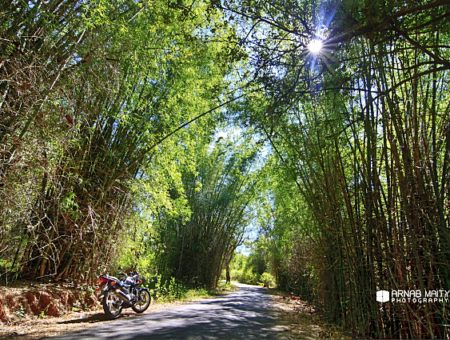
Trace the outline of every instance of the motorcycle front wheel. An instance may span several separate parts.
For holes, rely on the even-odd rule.
[[[104,295],[102,302],[103,309],[106,315],[109,319],[115,319],[120,316],[122,309],[122,301],[115,293],[111,291],[107,291]]]
[[[147,310],[151,303],[151,297],[150,293],[146,290],[140,290],[137,297],[137,301],[132,307],[133,310],[137,313],[142,313],[146,310]]]

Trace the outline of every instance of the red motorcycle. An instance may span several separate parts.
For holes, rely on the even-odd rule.
[[[150,306],[152,299],[150,294],[147,288],[141,287],[143,280],[138,273],[134,272],[125,275],[124,279],[121,280],[115,277],[107,275],[100,275],[98,282],[99,286],[98,290],[99,294],[99,299],[101,302],[105,313],[109,319],[114,319],[120,316],[121,313],[124,308],[132,308],[137,313],[143,313]]]

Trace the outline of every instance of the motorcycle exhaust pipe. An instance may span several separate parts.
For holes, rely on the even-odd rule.
[[[115,292],[118,297],[122,300],[128,303],[130,302],[130,300],[126,294],[122,291],[120,289],[116,289]]]

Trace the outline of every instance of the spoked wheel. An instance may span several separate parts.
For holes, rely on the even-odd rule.
[[[120,316],[122,309],[122,301],[115,293],[111,291],[107,291],[104,296],[102,301],[102,305],[105,313],[108,318],[111,319],[115,319]]]
[[[146,310],[147,310],[151,303],[151,297],[150,293],[146,290],[140,290],[137,297],[137,301],[132,307],[133,310],[137,313],[142,313]]]

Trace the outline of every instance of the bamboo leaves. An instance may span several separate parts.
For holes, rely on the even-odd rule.
[[[2,73],[8,75],[19,61],[27,68],[33,69],[35,61],[43,68],[45,55],[52,56],[47,65],[49,74],[36,77],[34,87],[48,89],[37,93],[37,106],[19,104],[26,120],[19,121],[20,114],[11,105],[15,101],[9,82],[1,84],[3,93],[2,106],[9,110],[2,124],[7,139],[2,139],[2,147],[13,151],[2,153],[2,183],[11,183],[1,195],[14,197],[21,204],[19,218],[7,217],[2,224],[2,240],[14,239],[18,248],[8,247],[2,257],[13,258],[3,270],[26,276],[91,280],[96,274],[91,268],[106,268],[112,260],[111,255],[136,202],[130,195],[139,177],[144,179],[153,174],[152,157],[163,155],[165,150],[150,148],[172,129],[212,106],[224,88],[223,78],[226,71],[222,54],[228,47],[224,44],[204,46],[196,31],[221,22],[221,15],[202,3],[193,4],[191,10],[174,8],[162,2],[146,1],[124,1],[112,2],[99,0],[88,4],[75,2],[17,5],[20,12],[29,13],[23,30],[37,30],[48,47],[40,56],[41,45],[22,40],[30,58],[24,59],[19,50],[10,52],[8,64],[2,63]],[[183,199],[168,200],[163,188],[180,186],[181,182],[176,162],[184,162],[177,154],[190,147],[190,140],[186,139],[186,144],[175,142],[171,160],[163,160],[160,165],[169,169],[159,168],[156,181],[161,187],[148,195],[159,202],[153,205],[171,207],[177,216],[188,216]],[[37,160],[46,164],[41,171],[11,166],[14,159],[34,160],[28,153],[36,149]],[[1,33],[7,43],[21,19],[12,2],[7,8],[12,17]],[[27,130],[34,139],[42,129],[46,138],[37,145],[19,142]],[[31,194],[23,196],[21,187],[31,182]],[[218,38],[231,33],[224,27],[212,36]],[[20,226],[24,223],[32,225],[32,233]],[[206,119],[198,128],[210,126],[211,120]],[[8,209],[12,204],[5,200],[2,209]],[[15,174],[28,174],[22,182]],[[96,256],[86,256],[94,247]],[[172,174],[169,178],[162,178],[167,170]],[[62,15],[59,22],[53,16]]]
[[[265,39],[254,39],[247,44],[258,65],[271,65],[266,76],[256,72],[257,80],[264,85],[265,103],[256,107],[257,98],[248,97],[247,117],[270,142],[279,161],[273,165],[273,176],[282,178],[298,189],[298,207],[294,207],[281,190],[284,186],[277,180],[273,180],[271,196],[275,187],[274,203],[268,206],[275,209],[274,228],[267,234],[273,239],[272,259],[276,276],[290,289],[304,290],[310,298],[314,283],[319,285],[315,293],[317,303],[321,301],[330,318],[352,328],[355,335],[380,337],[443,337],[447,334],[439,321],[446,318],[447,308],[443,305],[411,306],[397,305],[379,309],[373,295],[377,289],[397,287],[442,287],[448,285],[448,230],[449,208],[442,205],[442,195],[448,192],[448,150],[446,145],[449,120],[448,103],[447,61],[442,57],[449,52],[445,35],[449,27],[445,18],[448,14],[443,2],[418,3],[350,2],[336,7],[329,20],[329,35],[324,42],[324,50],[312,61],[299,56],[293,42],[287,40],[292,49],[284,50],[275,46],[277,34],[297,35],[307,31],[305,27],[319,24],[308,18],[326,18],[327,3],[297,15],[312,24],[304,25],[299,33],[289,31],[277,14],[297,11],[284,4],[279,6],[269,5],[261,13],[242,5],[237,12],[243,16],[266,18],[269,12],[276,24],[271,24],[272,34],[266,32]],[[303,280],[296,275],[295,265],[305,269],[314,267],[314,278]],[[305,248],[315,256],[301,258]],[[280,260],[279,251],[289,253],[290,257]],[[386,322],[404,327],[386,327]],[[292,60],[287,69],[285,60]]]

